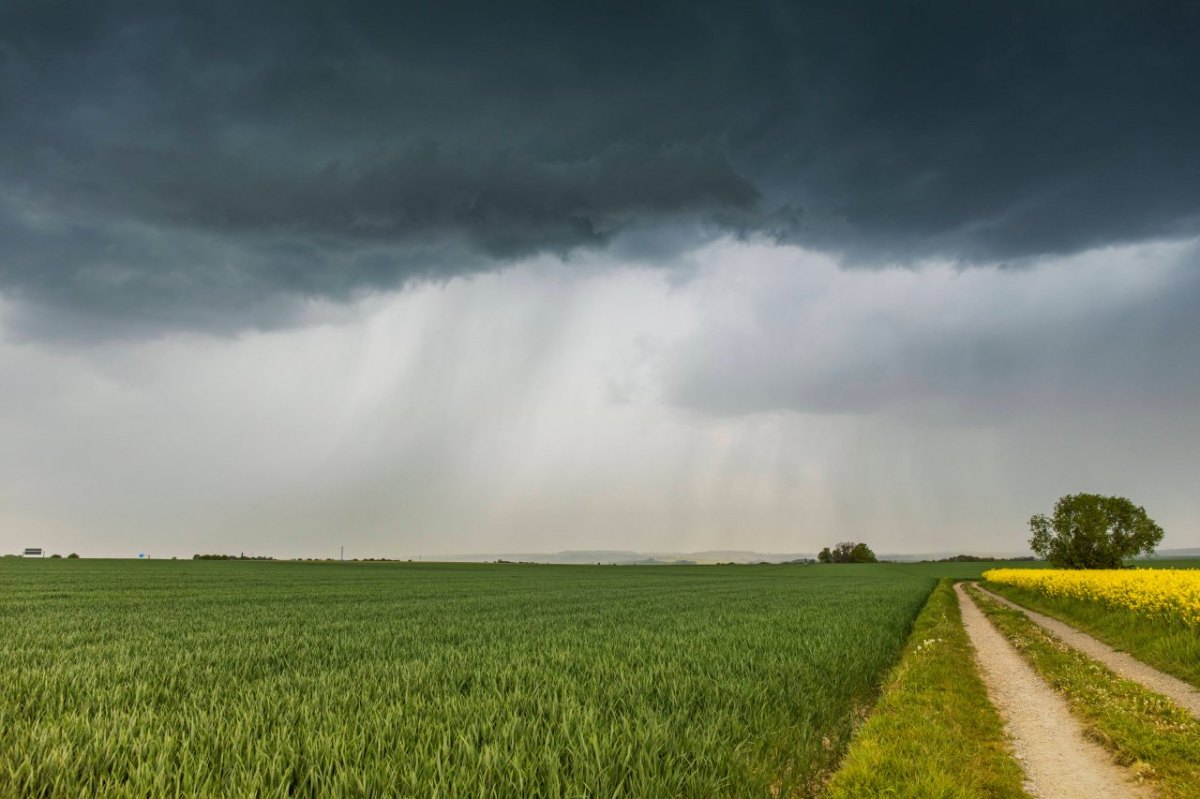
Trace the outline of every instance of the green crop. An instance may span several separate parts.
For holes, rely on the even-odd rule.
[[[921,569],[901,566],[617,567],[223,562],[5,561],[0,569],[0,796],[146,796],[683,797],[813,795],[839,759],[856,718],[871,703],[935,580]]]

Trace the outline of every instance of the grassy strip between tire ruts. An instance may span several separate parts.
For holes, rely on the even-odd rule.
[[[1019,604],[1072,625],[1158,669],[1200,687],[1200,630],[1149,618],[1136,612],[1073,599],[1050,597],[1004,584],[985,582],[984,587]]]
[[[975,664],[973,651],[964,628],[951,579],[942,579],[932,593],[916,622],[901,659],[884,684],[882,697],[866,723],[854,734],[847,756],[827,787],[830,799],[873,797],[936,797],[946,799],[1028,797],[1022,786],[1023,776],[1008,747],[999,716],[991,704]]]
[[[1194,799],[1200,795],[1200,722],[1168,699],[1114,673],[1105,666],[1066,644],[1029,620],[1024,614],[1004,606],[973,590],[972,594],[985,614],[1029,662],[1040,675],[1067,699],[1073,714],[1084,723],[1087,734],[1112,751],[1118,762],[1130,768],[1138,777],[1155,786],[1161,796]]]

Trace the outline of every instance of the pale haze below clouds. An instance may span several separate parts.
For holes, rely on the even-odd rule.
[[[723,238],[680,256],[673,269],[649,268],[599,254],[527,260],[508,270],[363,296],[352,305],[309,303],[293,328],[219,336],[180,332],[148,338],[61,341],[25,335],[11,323],[23,310],[10,299],[0,305],[0,551],[36,544],[65,554],[189,556],[194,552],[248,552],[292,556],[346,554],[363,557],[575,549],[813,551],[836,540],[862,538],[881,551],[1015,551],[1024,548],[1026,519],[1069,491],[1119,492],[1143,504],[1168,532],[1163,546],[1195,546],[1200,538],[1192,488],[1200,482],[1200,324],[1196,241],[1101,248],[1016,269],[928,262],[908,270],[844,270],[832,256],[763,241]]]

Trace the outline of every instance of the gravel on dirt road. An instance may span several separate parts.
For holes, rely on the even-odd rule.
[[[1108,752],[1098,744],[1086,738],[1081,725],[1070,713],[1066,701],[1043,680],[991,623],[959,584],[955,588],[961,607],[963,621],[974,648],[989,695],[1004,720],[1016,754],[1028,778],[1026,790],[1040,799],[1116,799],[1123,797],[1153,797],[1156,793],[1148,786],[1135,783],[1130,774],[1113,762]]]

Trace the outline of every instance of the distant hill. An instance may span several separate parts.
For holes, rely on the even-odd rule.
[[[812,554],[792,553],[764,553],[736,550],[718,550],[695,552],[648,552],[600,550],[596,551],[569,550],[552,553],[506,553],[426,556],[427,560],[455,562],[483,562],[499,560],[551,564],[604,564],[627,565],[631,564],[686,565],[724,563],[780,563],[816,557]]]
[[[710,550],[694,552],[645,552],[618,550],[567,550],[553,553],[491,553],[423,556],[425,560],[451,562],[488,562],[500,560],[514,562],[554,564],[655,565],[686,565],[726,563],[784,563],[815,558],[815,553],[767,553],[744,550]],[[911,562],[943,560],[964,554],[961,550],[943,552],[879,554],[879,560],[906,563]],[[1166,559],[1200,557],[1200,548],[1161,549],[1154,557]],[[1006,559],[1029,558],[1029,551],[985,551],[966,554]]]
[[[1030,557],[1031,553],[1027,551],[993,551],[971,552],[964,553],[961,549],[956,551],[950,551],[919,553],[905,553],[879,554],[878,558],[882,561],[904,562],[939,561],[950,559],[965,554],[1007,560]]]
[[[1176,559],[1179,558],[1200,558],[1200,547],[1194,547],[1192,548],[1185,548],[1165,549],[1159,550],[1150,558]]]

